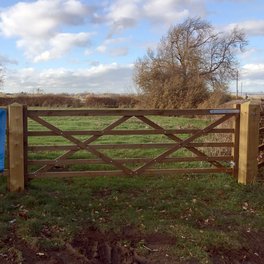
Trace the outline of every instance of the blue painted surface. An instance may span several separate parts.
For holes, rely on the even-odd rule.
[[[1,173],[4,169],[5,157],[5,149],[6,131],[6,110],[4,109],[0,109],[0,171]]]

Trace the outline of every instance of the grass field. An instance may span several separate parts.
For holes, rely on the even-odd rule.
[[[87,118],[83,117],[49,117],[45,119],[57,127],[63,130],[100,130],[106,127],[110,124],[118,119],[118,117],[91,117]],[[175,142],[164,135],[119,135],[117,136],[105,135],[92,142],[92,145],[97,144],[130,144],[137,143],[141,144],[148,143],[173,143]],[[190,118],[160,117],[151,117],[151,120],[162,126],[165,129],[181,129],[179,128],[200,129],[211,123],[210,120]],[[103,153],[112,158],[140,158],[145,157],[149,158],[154,157],[164,152],[167,148],[159,148],[115,149],[98,149]],[[29,145],[72,145],[72,143],[62,137],[49,136],[47,137],[29,137]],[[148,125],[135,118],[132,118],[114,129],[115,130],[138,129],[142,130],[151,129]],[[108,164],[83,164],[81,165],[75,165],[67,166],[67,170],[111,170],[116,168]],[[192,162],[187,163],[181,162],[182,163],[164,164],[156,164],[155,167],[164,168],[203,167],[208,167],[208,162]],[[51,151],[42,152],[33,152],[29,154],[29,159],[53,159],[64,153],[57,151],[49,152]],[[223,148],[214,149],[212,148],[205,148],[204,151],[208,154],[223,155],[231,153],[231,149]],[[96,156],[86,151],[78,151],[69,158],[74,159],[85,159],[96,158]],[[207,136],[201,137],[194,141],[197,143],[206,141],[209,142],[219,142],[219,135],[213,134]],[[175,157],[192,156],[193,154],[186,149],[181,148],[169,157]],[[30,120],[29,125],[29,130],[45,130],[45,128],[37,123]],[[221,135],[222,142],[231,141],[231,135]],[[124,164],[132,169],[141,165],[141,163]],[[84,140],[91,136],[75,136],[77,139]],[[178,136],[182,139],[186,139],[189,135],[183,134]],[[39,167],[33,166],[30,171],[36,170]]]
[[[36,179],[29,182],[27,192],[19,194],[6,192],[6,178],[0,178],[0,263],[145,263],[263,263],[264,255],[264,185],[260,183],[250,186],[238,185],[231,176],[222,174],[212,175],[185,175],[168,176],[108,177],[57,179]],[[68,119],[61,123],[55,117],[51,122],[65,129],[94,129],[95,122],[98,130],[112,121],[108,118],[94,120]],[[202,128],[209,120],[178,118],[157,119],[155,120],[167,128],[190,127]],[[112,138],[107,136],[100,139],[101,144],[112,142],[138,143],[145,142],[167,142],[166,138],[156,135],[146,138],[129,136]],[[112,157],[156,156],[161,150],[139,150],[112,150],[106,153]],[[47,142],[40,142],[40,138],[32,137],[29,144],[68,144],[65,140],[53,137],[46,138]],[[52,159],[61,153],[31,153],[31,159]],[[113,258],[114,252],[119,251],[119,261],[108,262],[109,247]],[[127,125],[129,129],[136,128],[147,129],[141,124],[133,120]],[[185,163],[177,166],[206,166],[199,161],[192,164]],[[187,150],[179,150],[175,155],[190,155]],[[30,129],[41,129],[37,124],[29,122]],[[88,153],[78,153],[76,157],[88,158]],[[92,168],[84,166],[69,168],[75,170]],[[103,165],[96,165],[91,169],[101,169]],[[139,257],[135,260],[127,259],[131,255]],[[127,262],[120,260],[121,256],[126,256]],[[218,137],[210,137],[210,141],[220,139]],[[224,155],[227,150],[220,150]],[[213,149],[209,152],[217,151]]]

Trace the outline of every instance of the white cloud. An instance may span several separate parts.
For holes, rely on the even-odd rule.
[[[242,67],[242,77],[246,79],[250,79],[254,80],[258,79],[259,80],[263,80],[264,82],[264,64],[247,64]]]
[[[258,49],[254,48],[248,48],[250,49],[246,49],[243,53],[240,54],[240,58],[245,59],[243,60],[248,60],[252,58],[258,51]]]
[[[107,46],[103,44],[99,46],[96,48],[97,51],[101,53],[105,53],[107,49]]]
[[[132,76],[133,64],[121,65],[114,63],[106,65],[102,64],[97,64],[89,68],[82,68],[74,70],[62,68],[56,69],[37,70],[32,68],[26,68],[17,70],[9,71],[4,84],[4,92],[17,92],[19,91],[30,92],[34,89],[42,89],[46,92],[58,93],[63,92],[75,93],[87,91],[97,93],[107,92],[124,93],[133,86],[131,75]]]
[[[33,37],[42,38],[48,37],[58,30],[62,25],[75,25],[82,24],[87,16],[91,15],[91,11],[88,7],[77,0],[40,0],[30,3],[20,2],[4,11],[0,15],[1,20],[0,24],[1,32],[7,36]]]
[[[254,36],[264,36],[264,20],[251,20],[249,21],[244,21],[242,22],[229,24],[227,27],[227,29],[232,29],[235,27],[237,27],[243,29],[246,33],[247,35]]]
[[[1,34],[7,37],[13,37],[17,38],[17,46],[25,51],[25,55],[30,59],[35,61],[51,59],[61,56],[71,48],[87,41],[87,33],[66,34],[61,32],[64,26],[74,26],[83,24],[87,18],[92,18],[92,9],[78,0],[36,0],[38,1],[28,3],[20,2],[8,8],[0,13],[0,30]],[[59,53],[57,48],[58,43],[62,43],[62,39],[64,42],[63,51]]]
[[[161,24],[167,27],[189,16],[205,16],[205,5],[204,0],[141,0],[143,1],[135,0],[126,1],[122,0],[116,0],[107,8],[105,8],[105,18],[104,22],[107,21],[111,28],[109,35],[110,38],[115,34],[119,33],[123,30],[132,27],[136,26],[139,20],[145,19],[155,24]]]
[[[108,52],[111,56],[124,56],[128,54],[128,47],[120,46],[117,45],[126,42],[128,42],[130,38],[118,37],[120,38],[108,38],[105,40],[104,40],[102,44],[95,49],[100,53],[104,53]]]
[[[135,0],[126,1],[120,0],[115,0],[106,10],[106,19],[111,26],[111,31],[109,35],[110,37],[114,34],[118,33],[127,28],[132,27],[136,25],[141,16],[141,10],[139,5],[139,1]]]
[[[171,24],[175,23],[191,14],[192,16],[203,15],[205,11],[204,0],[133,0],[127,1],[121,0],[117,0],[98,2],[97,7],[93,6],[89,1],[73,0],[38,0],[27,2],[20,2],[3,10],[0,14],[0,34],[6,37],[15,38],[17,47],[23,50],[26,58],[34,62],[45,61],[61,57],[73,48],[88,45],[90,39],[91,33],[66,31],[69,26],[83,26],[86,22],[99,24],[103,23],[109,26],[108,39],[95,49],[102,53],[106,52],[111,44],[116,44],[118,39],[113,38],[113,35],[120,33],[125,29],[136,26],[141,20],[146,20],[152,23],[168,27]],[[109,51],[110,55],[118,54],[118,56],[126,54],[127,47],[116,47],[119,49]],[[87,47],[83,53],[90,54],[90,47]]]
[[[189,10],[184,7],[180,8],[180,2],[182,2],[183,1],[167,0],[154,0],[152,1],[148,1],[144,4],[143,9],[147,17],[154,22],[158,23],[161,22],[168,24],[170,24],[176,21],[178,21],[189,16],[190,15]]]
[[[18,61],[14,59],[12,59],[4,55],[1,55],[0,53],[0,65],[14,64],[18,64]]]
[[[124,56],[128,54],[128,47],[117,47],[119,48],[114,48],[110,50],[110,55],[115,57]]]
[[[112,5],[110,5],[107,17],[111,20],[116,21],[129,18],[130,19],[138,19],[140,15],[139,3],[141,1],[133,0],[128,1],[120,0],[115,0],[117,1],[113,1]]]
[[[257,92],[264,91],[264,64],[247,64],[243,66],[241,72],[241,81],[243,84],[243,88],[244,92]]]
[[[69,33],[60,33],[56,35],[48,41],[48,43],[49,49],[46,50],[42,52],[38,55],[36,54],[34,57],[34,62],[45,61],[52,59],[58,58],[62,56],[66,53],[73,47],[84,47],[90,44],[90,38],[91,34],[83,32],[75,34]]]
[[[91,48],[87,48],[86,50],[85,48],[84,54],[85,56],[89,56],[93,54],[93,50]]]

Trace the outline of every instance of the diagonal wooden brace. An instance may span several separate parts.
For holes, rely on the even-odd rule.
[[[159,162],[163,160],[165,158],[179,149],[183,147],[185,147],[185,145],[191,142],[202,135],[207,133],[211,131],[213,128],[229,119],[233,115],[225,115],[208,126],[202,130],[196,133],[187,139],[180,142],[171,148],[167,150],[158,156],[154,158],[150,161],[146,163],[142,166],[135,170],[134,172],[136,175],[139,174],[143,173],[146,169],[156,162],[158,161]]]
[[[163,129],[164,131],[164,128],[160,126],[151,120],[144,116],[136,116],[137,118],[151,127],[152,127],[155,129]],[[184,147],[193,153],[198,156],[207,157],[209,157],[201,151],[194,147],[193,147],[186,146]],[[164,133],[164,135],[173,140],[176,142],[180,142],[184,141],[182,139],[178,137],[173,134],[170,134]],[[224,168],[224,166],[220,163],[216,161],[211,161],[207,161],[216,167],[220,168]]]
[[[65,159],[69,156],[78,151],[81,149],[86,150],[97,156],[99,158],[105,162],[111,165],[113,165],[117,168],[122,170],[125,174],[129,175],[133,175],[133,171],[126,167],[122,164],[117,161],[114,160],[102,153],[98,151],[93,147],[89,144],[94,141],[98,138],[102,136],[100,135],[93,136],[87,140],[83,142],[70,135],[65,134],[63,131],[51,124],[41,118],[37,116],[30,116],[31,119],[39,123],[43,126],[51,130],[57,134],[63,137],[77,145],[77,149],[75,150],[71,150],[56,159],[56,160],[60,160]],[[128,117],[124,116],[113,123],[106,128],[102,131],[110,130],[129,119],[131,117]],[[41,168],[35,172],[36,175],[47,171],[48,169],[52,167],[53,166],[47,165]]]

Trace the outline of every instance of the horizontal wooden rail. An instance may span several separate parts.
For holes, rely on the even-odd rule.
[[[157,129],[153,130],[149,129],[141,130],[128,130],[122,129],[124,130],[117,130],[105,131],[95,130],[79,131],[75,130],[63,131],[64,134],[69,135],[143,135],[162,134],[192,134],[196,133],[200,131],[199,129]],[[29,136],[62,136],[60,135],[59,135],[53,131],[28,131],[27,134]],[[226,129],[221,128],[217,129],[214,129],[207,134],[220,133],[234,133],[235,129]]]
[[[86,177],[107,176],[124,176],[124,172],[119,170],[115,170],[117,171],[78,171],[56,172],[51,172],[39,173],[36,175],[33,173],[28,174],[29,179],[30,178],[53,178],[74,177]],[[234,169],[230,168],[182,168],[180,169],[148,169],[144,171],[143,175],[155,175],[160,174],[158,175],[167,174],[182,174],[189,173],[187,174],[193,173],[197,174],[210,173],[232,173]]]
[[[96,149],[127,149],[154,148],[166,148],[171,147],[175,145],[175,143],[148,143],[144,144],[92,144],[90,145]],[[66,145],[48,146],[37,145],[33,146],[28,146],[28,151],[36,152],[37,151],[55,151],[74,150],[81,150],[81,148],[75,145]],[[189,143],[183,146],[186,147],[234,147],[234,143],[230,142],[205,142],[201,143]]]
[[[264,133],[264,127],[261,127],[259,130],[260,133]]]
[[[146,110],[142,109],[130,110],[117,109],[95,110],[86,110],[83,109],[79,110],[28,110],[28,116],[86,116],[144,116],[148,115],[169,116],[177,116],[192,115],[190,116],[197,115],[235,115],[240,113],[239,109],[198,109],[176,110]]]
[[[44,159],[46,160],[29,160],[28,163],[30,165],[59,165],[80,164],[105,164],[105,162],[99,159],[77,159],[57,160],[59,161],[54,160],[50,160]],[[224,156],[208,157],[204,157],[200,156],[202,157],[178,157],[166,158],[162,161],[159,162],[161,163],[178,162],[185,162],[204,161],[231,161],[233,160],[233,156]],[[151,160],[151,158],[127,158],[123,159],[113,159],[121,163],[134,163],[147,162]]]
[[[224,162],[229,162],[234,161],[234,156],[218,156],[214,157],[208,156],[204,149],[198,148],[234,148],[234,142],[202,142],[211,139],[205,138],[210,134],[234,134],[236,130],[232,127],[220,127],[218,126],[234,116],[238,117],[240,113],[240,109],[200,109],[174,110],[114,109],[81,109],[77,110],[28,110],[26,116],[45,128],[42,130],[32,130],[25,133],[27,137],[31,137],[60,136],[64,138],[65,143],[58,142],[58,145],[27,145],[27,152],[43,152],[48,151],[65,152],[60,154],[54,160],[33,158],[26,163],[32,168],[37,170],[27,174],[29,178],[50,177],[97,176],[101,175],[110,176],[118,176],[125,175],[130,176],[144,174],[142,175],[189,173],[234,173],[234,169]],[[52,119],[42,117],[72,117],[83,116],[83,117],[92,116],[119,116],[119,119],[102,129],[86,130],[68,130],[64,131],[55,124],[52,124]],[[200,116],[213,116],[211,123],[203,128],[180,128],[176,126],[166,129],[146,116],[187,116],[191,117]],[[112,158],[99,150],[146,149],[156,149],[164,149],[164,153],[160,154],[156,157],[137,157],[125,158],[125,156]],[[100,137],[105,136],[152,135],[162,135],[169,139],[166,143],[158,142],[154,142],[148,136],[148,142],[138,143],[130,143],[126,138],[123,142],[112,142],[109,144],[100,141]],[[104,171],[69,171],[66,166],[63,171],[57,171],[56,166],[72,165],[71,164],[105,164],[110,165],[112,169]],[[176,162],[207,162],[210,167],[198,168],[159,168],[154,164],[173,163]],[[138,128],[125,129],[120,125],[132,117],[136,117],[145,125]],[[194,156],[184,157],[171,157],[174,152],[181,148],[185,148],[194,154]],[[90,159],[85,157],[80,159],[72,157],[77,151],[83,151],[87,152],[88,156],[93,155]],[[127,165],[132,163],[142,166],[134,169]],[[185,134],[187,137],[182,138],[176,135]],[[86,139],[77,138],[76,136],[86,136]],[[39,166],[38,169],[31,166]]]

